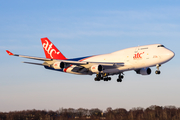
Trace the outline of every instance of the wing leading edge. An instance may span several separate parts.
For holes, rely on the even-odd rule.
[[[78,66],[90,64],[101,64],[103,66],[124,66],[124,63],[122,62],[93,62],[89,61],[87,62],[79,60],[77,61],[71,60],[73,59],[67,60],[69,59],[65,60],[54,59],[44,58],[38,57],[28,56],[16,54],[14,54],[11,52],[7,50],[5,51],[9,54],[7,55],[14,56],[25,58],[31,59],[38,60],[46,62],[46,64],[35,63],[27,62],[22,62],[25,63],[31,64],[38,65],[48,66],[55,62],[62,62],[66,64],[73,65],[78,65]],[[49,60],[50,64],[49,65],[47,64]]]

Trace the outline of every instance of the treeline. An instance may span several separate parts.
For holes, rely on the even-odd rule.
[[[9,113],[4,112],[0,112],[0,120],[87,120],[85,119],[92,120],[180,120],[180,108],[177,108],[173,106],[168,106],[164,107],[158,106],[151,106],[145,109],[138,107],[139,108],[134,108],[128,111],[125,109],[121,108],[113,109],[109,107],[104,112],[101,110],[97,108],[95,109],[89,109],[91,110],[81,108],[77,109],[70,108],[66,109],[62,108],[56,111],[38,110],[30,110],[7,112]]]

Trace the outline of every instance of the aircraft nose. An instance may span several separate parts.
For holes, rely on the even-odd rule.
[[[172,59],[175,55],[176,54],[172,51],[168,49],[164,49],[161,55],[160,56],[161,59],[166,62]]]
[[[171,59],[175,56],[175,53],[173,51],[169,50],[167,54],[168,58]]]
[[[173,51],[169,51],[169,54],[168,54],[170,58],[172,58],[176,55],[175,54]]]

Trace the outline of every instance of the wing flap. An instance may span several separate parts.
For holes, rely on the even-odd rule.
[[[63,62],[66,64],[75,65],[81,66],[79,65],[88,65],[89,64],[90,65],[99,64],[103,66],[113,67],[111,66],[115,67],[122,66],[124,66],[124,63],[122,62],[90,62],[80,61],[76,61],[62,60],[57,60]]]
[[[100,64],[103,66],[124,66],[124,63],[122,62],[91,62],[89,63]]]
[[[83,62],[78,61],[74,61],[64,60],[58,60],[67,64],[76,65],[84,65],[89,64],[89,62],[85,62],[81,61]]]

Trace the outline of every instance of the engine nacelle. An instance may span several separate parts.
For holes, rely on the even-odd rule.
[[[63,62],[56,62],[51,66],[55,69],[61,69],[65,68],[66,64]]]
[[[136,70],[137,75],[138,74],[145,75],[150,75],[151,73],[151,69],[149,68],[141,68],[143,69]]]
[[[97,73],[102,71],[103,69],[102,65],[95,65],[91,66],[90,70],[94,73]]]

